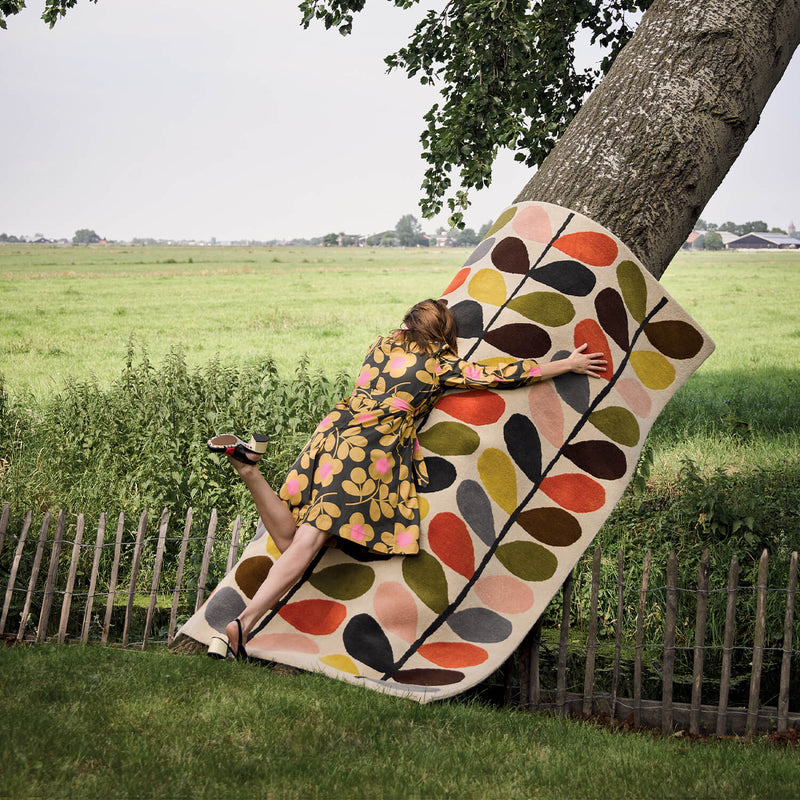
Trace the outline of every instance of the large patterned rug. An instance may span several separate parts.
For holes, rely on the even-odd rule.
[[[295,588],[264,619],[247,645],[249,654],[425,702],[458,694],[489,676],[518,646],[615,507],[632,474],[650,426],[672,395],[714,349],[710,339],[613,234],[581,215],[547,203],[519,203],[504,212],[443,293],[458,321],[461,357],[487,362],[529,357],[544,361],[562,358],[582,342],[608,355],[609,365],[601,380],[570,374],[523,389],[499,392],[481,390],[446,393],[419,431],[431,481],[422,498],[423,530],[419,555],[384,559],[356,558],[338,549],[324,549]],[[261,526],[233,570],[178,633],[207,645],[244,607],[279,554]]]

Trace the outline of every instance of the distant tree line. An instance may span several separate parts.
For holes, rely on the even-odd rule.
[[[696,231],[707,231],[711,232],[720,231],[733,233],[740,236],[753,232],[758,233],[769,233],[786,234],[787,231],[776,227],[770,228],[767,223],[762,220],[749,221],[741,224],[728,221],[720,225],[706,221],[701,218],[697,222],[694,227]]]

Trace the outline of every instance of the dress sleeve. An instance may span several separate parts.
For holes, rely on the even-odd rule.
[[[489,388],[508,389],[532,384],[542,380],[541,370],[535,360],[529,359],[501,363],[491,366],[465,361],[447,352],[442,352],[438,357],[437,371],[441,385],[453,388]]]

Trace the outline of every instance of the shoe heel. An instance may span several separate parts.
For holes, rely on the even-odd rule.
[[[207,653],[209,657],[216,659],[225,659],[229,650],[227,640],[219,637],[212,637]]]

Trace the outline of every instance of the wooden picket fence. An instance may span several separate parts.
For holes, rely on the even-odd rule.
[[[651,587],[652,557],[645,553],[640,586],[626,587],[623,552],[618,553],[615,587],[614,642],[598,640],[602,549],[595,547],[588,615],[575,608],[572,575],[564,582],[560,630],[545,630],[540,619],[504,668],[504,703],[565,715],[603,715],[633,724],[694,733],[743,734],[800,726],[800,649],[796,648],[794,605],[797,585],[798,553],[791,554],[787,588],[768,588],[768,553],[761,554],[756,587],[740,586],[738,560],[734,557],[730,566],[720,672],[713,679],[720,686],[714,705],[703,703],[706,656],[715,649],[706,643],[710,569],[708,551],[701,560],[696,589],[678,586],[678,560],[673,552],[667,561],[665,586]],[[209,568],[214,558],[227,573],[239,559],[242,522],[237,516],[230,532],[219,534],[216,510],[212,512],[204,536],[192,537],[193,510],[188,511],[181,536],[169,536],[170,511],[163,509],[155,534],[148,536],[148,513],[142,513],[135,531],[126,532],[125,514],[119,514],[113,536],[103,513],[93,542],[87,537],[82,513],[68,526],[65,511],[59,512],[53,527],[51,513],[43,514],[38,539],[31,535],[33,511],[16,521],[19,533],[9,533],[10,509],[6,503],[0,515],[0,566],[9,563],[0,622],[0,635],[8,642],[98,642],[144,647],[153,642],[173,644],[178,622],[198,609],[208,594]],[[653,663],[653,643],[645,644],[645,619],[655,591],[664,597],[663,640],[657,647],[660,696],[653,697],[652,686],[645,687],[644,671]],[[737,597],[746,589],[757,593],[753,640],[745,645],[736,642]],[[730,705],[734,654],[750,653],[748,704]],[[768,636],[774,639],[776,632],[767,630],[767,601],[769,593],[786,593],[781,648],[766,648]],[[761,704],[764,654],[780,651],[780,671],[776,705]],[[679,592],[695,594],[692,647],[677,646]],[[690,701],[676,702],[674,688],[689,676],[676,674],[676,653],[689,650],[693,656]],[[624,631],[625,600],[633,590],[638,595],[635,642],[627,641]],[[178,552],[172,585],[162,586],[162,569],[168,547]],[[189,576],[187,553],[191,542],[203,549],[198,568]],[[611,663],[605,670],[607,688],[597,687],[598,657]],[[151,555],[149,588],[142,588],[142,556]],[[585,624],[584,642],[570,634],[576,620]],[[113,547],[113,555],[101,570],[104,549]],[[633,690],[628,698],[619,691],[623,682]],[[132,632],[134,617],[140,627],[134,643]],[[172,597],[167,621],[164,597]],[[47,575],[40,575],[49,550]],[[163,618],[160,629],[154,623],[157,613]],[[632,681],[624,677],[632,669]],[[575,680],[583,683],[576,692]]]

